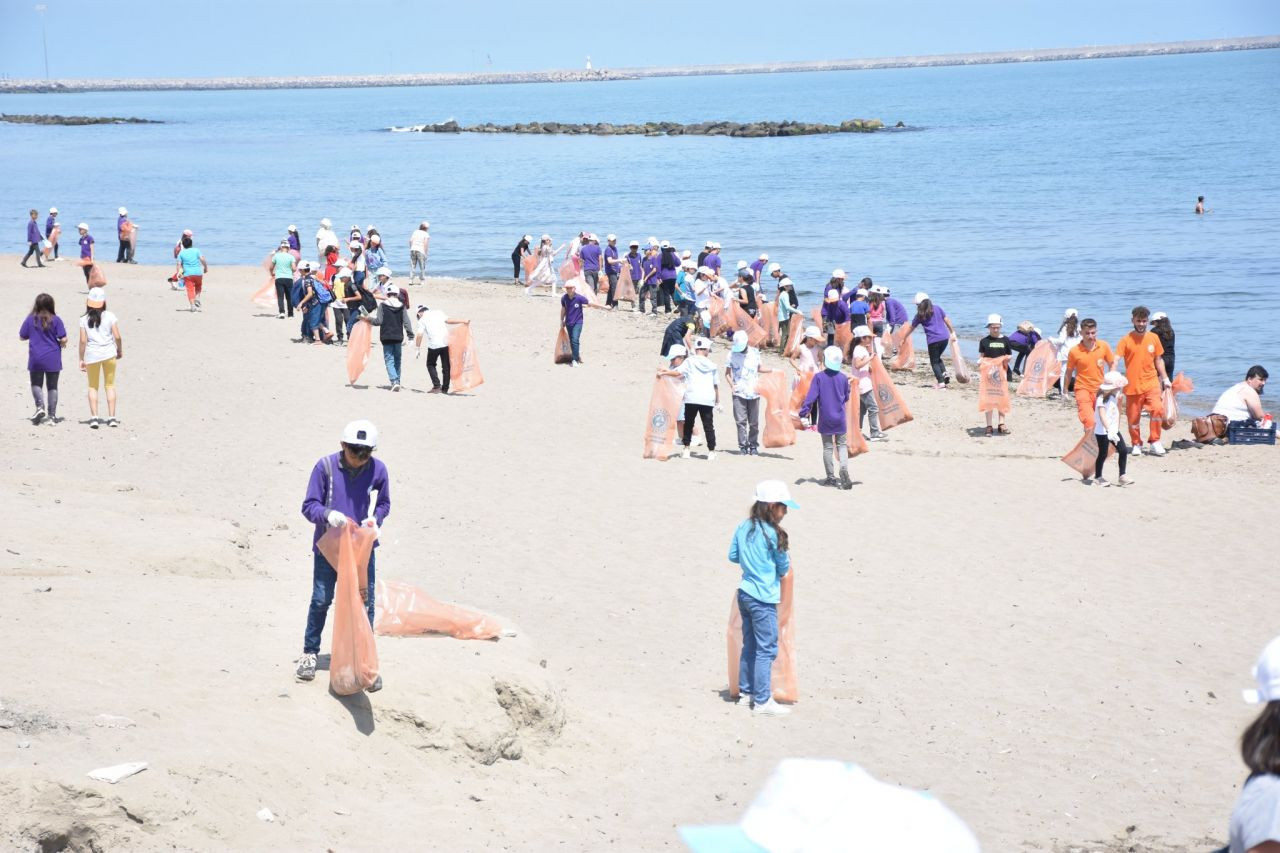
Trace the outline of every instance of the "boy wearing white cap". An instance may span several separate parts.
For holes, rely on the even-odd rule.
[[[622,266],[622,262],[617,245],[617,238],[615,234],[608,234],[606,238],[607,246],[603,249],[604,268],[608,285],[606,297],[606,306],[612,308],[616,307],[615,294]]]
[[[737,429],[739,452],[743,455],[758,455],[760,394],[757,389],[759,374],[771,371],[762,366],[758,348],[749,346],[747,331],[739,330],[733,333],[731,353],[725,368],[725,375],[732,388],[733,411]]]

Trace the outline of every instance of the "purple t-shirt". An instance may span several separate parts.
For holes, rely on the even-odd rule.
[[[62,320],[55,315],[47,328],[43,328],[39,319],[33,315],[27,315],[20,329],[20,338],[29,341],[28,371],[58,372],[62,370],[61,348],[58,341],[66,336],[66,330]]]
[[[78,241],[80,248],[80,258],[87,258],[91,257],[91,248],[94,242],[92,236],[86,233],[86,234],[80,237]]]
[[[848,305],[840,300],[830,303],[824,302],[821,309],[821,316],[824,321],[828,321],[838,325],[849,322],[850,318],[850,313]]]
[[[600,268],[601,249],[598,245],[592,244],[588,244],[581,247],[579,254],[583,264],[583,271],[589,271],[598,272]]]
[[[641,266],[643,258],[639,253],[628,253],[625,257],[633,282],[638,284],[641,280],[642,276],[642,270]]]
[[[919,326],[925,330],[926,343],[932,343],[949,340],[950,332],[945,322],[946,314],[938,305],[932,305],[932,318],[927,322],[923,322],[918,314],[911,320],[911,329]]]
[[[885,300],[886,314],[886,319],[892,325],[901,325],[909,322],[909,316],[905,308],[899,300],[887,296]]]
[[[604,248],[605,268],[606,274],[613,275],[620,274],[621,268],[621,264],[619,260],[619,250],[614,246],[608,246]]]
[[[565,312],[564,326],[582,325],[583,321],[583,310],[582,306],[589,304],[589,300],[581,294],[575,293],[572,298],[566,293],[560,301]]]
[[[704,264],[715,271],[718,276],[722,265],[722,260],[718,252],[711,252],[705,259]]]
[[[846,404],[850,394],[850,384],[848,376],[841,372],[823,369],[815,374],[804,402],[800,408],[802,412],[808,410],[814,402],[818,403],[818,421],[819,433],[825,435],[838,435],[847,432]]]

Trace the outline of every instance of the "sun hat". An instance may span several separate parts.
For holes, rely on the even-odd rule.
[[[92,308],[102,308],[105,303],[105,292],[103,288],[99,287],[94,287],[89,290],[86,301],[86,306]]]
[[[736,269],[740,270],[747,269],[750,265],[744,260],[738,260]]]
[[[331,227],[332,223],[328,218],[322,218],[320,222],[320,226],[327,228]]]
[[[816,325],[811,325],[804,328],[803,336],[806,338],[821,339],[820,331]]]
[[[688,355],[687,350],[683,345],[678,344],[670,346],[667,356],[668,362],[678,357],[684,357]]]
[[[1268,642],[1252,671],[1258,685],[1256,689],[1244,689],[1242,693],[1244,700],[1251,704],[1256,704],[1280,700],[1280,636]]]
[[[121,215],[127,215],[128,211],[125,207],[119,207],[118,210],[118,214]]]
[[[391,270],[388,266],[383,266],[376,270],[375,277],[387,276],[385,277],[390,278],[394,275]]]
[[[824,301],[828,303],[834,303],[839,300],[840,296],[839,292],[834,289],[826,291],[826,292]]]
[[[843,363],[843,355],[840,348],[836,346],[828,346],[823,351],[824,366],[828,369],[833,370],[839,370]]]
[[[343,431],[342,438],[342,443],[373,448],[377,446],[378,435],[376,426],[368,420],[356,420],[347,424]]]
[[[842,279],[846,278],[846,274],[844,270],[839,268],[837,268],[832,271],[831,278],[837,278]]]
[[[732,352],[739,353],[744,352],[748,346],[748,336],[746,331],[742,330],[738,330],[733,333],[731,346]]]
[[[1107,391],[1117,390],[1127,385],[1126,375],[1118,371],[1109,371],[1104,376],[1101,384],[1098,390]]]
[[[699,337],[695,339],[694,346],[695,352],[701,350],[711,350],[711,341],[705,337]]]
[[[1151,314],[1150,319],[1153,322],[1164,319],[1168,319],[1168,314],[1162,311],[1158,311]]]
[[[873,336],[873,334],[870,328],[865,325],[859,325],[852,330],[852,337],[856,339]]]
[[[993,313],[989,315],[986,322],[988,326],[993,325],[1002,325],[1002,319],[1001,315]]]
[[[683,826],[678,829],[682,840],[693,853],[757,853],[764,851],[815,851],[819,850],[898,851],[941,853],[978,853],[979,843],[967,825],[931,792],[918,791],[878,781],[858,765],[832,760],[808,759],[785,759],[780,763],[737,824],[716,826]]]
[[[798,504],[792,499],[785,483],[779,480],[766,480],[757,483],[755,490],[755,501],[762,503],[781,503],[792,509],[799,509]]]
[[[758,256],[758,260],[767,262],[769,259],[769,255],[766,253],[762,253]]]
[[[790,278],[785,276],[779,280],[779,287],[793,286],[793,284]]]
[[[698,267],[697,272],[698,275],[715,276],[715,271],[709,267],[703,266]]]
[[[929,300],[928,294],[924,292],[917,292],[913,300],[915,305],[919,305],[924,301]]]
[[[1063,320],[1074,317],[1078,317],[1078,312],[1076,308],[1069,308],[1064,311]]]
[[[59,212],[57,207],[50,207],[49,209],[49,213],[52,214],[56,214]]]
[[[83,230],[88,231],[89,227],[86,223],[82,222],[77,225],[77,230]]]

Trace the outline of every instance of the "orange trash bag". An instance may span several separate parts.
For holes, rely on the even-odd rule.
[[[815,373],[805,373],[798,376],[789,401],[789,413],[792,418],[793,425],[798,429],[803,428],[803,413],[800,409],[807,395],[814,377]]]
[[[842,323],[835,326],[835,345],[841,350],[843,363],[846,364],[851,364],[851,344],[853,340],[851,323]]]
[[[337,572],[337,582],[334,599],[334,620],[329,671],[331,691],[343,696],[360,692],[373,684],[377,677],[379,668],[375,640],[363,599],[367,594],[368,564],[376,535],[374,530],[350,521],[342,527],[330,528],[317,543],[319,551]]]
[[[268,305],[272,302],[271,297],[275,288],[275,280],[271,273],[272,266],[271,261],[271,255],[268,255],[262,265],[268,274],[266,283],[249,298],[251,302]]]
[[[462,640],[485,640],[502,636],[503,628],[497,620],[485,614],[456,605],[439,601],[430,596],[422,589],[403,582],[378,580],[376,584],[374,629],[376,634],[386,636],[410,636],[426,634],[443,634]]]
[[[578,271],[572,257],[563,263],[559,269],[559,276],[562,281],[568,281],[578,276]]]
[[[95,262],[90,264],[87,286],[91,288],[96,287],[105,287],[108,283],[104,272],[100,264]]]
[[[950,346],[950,354],[957,382],[964,384],[969,383],[970,379],[968,366],[959,348],[958,340],[953,340]]]
[[[484,383],[484,379],[480,369],[474,338],[469,324],[457,324],[450,328],[448,345],[451,371],[451,391],[458,393],[463,393],[473,389]]]
[[[664,461],[673,454],[676,442],[676,425],[683,413],[684,382],[683,378],[668,376],[656,376],[649,404],[644,434],[643,458]]]
[[[886,322],[883,327],[880,339],[881,350],[886,353],[891,352],[893,339],[890,329],[890,325]]]
[[[347,352],[347,371],[349,384],[354,385],[367,365],[371,349],[371,323],[359,321],[354,324],[348,337]]]
[[[732,310],[730,304],[720,297],[712,296],[709,301],[709,312],[710,316],[709,329],[709,336],[714,339],[720,337],[732,327]]]
[[[1177,393],[1188,393],[1194,390],[1194,384],[1184,373],[1180,372],[1171,379],[1171,386],[1162,392],[1162,399],[1163,411],[1162,424],[1163,428],[1168,429],[1176,425],[1178,418],[1178,406],[1176,398]]]
[[[796,355],[798,347],[801,345],[801,336],[803,332],[804,324],[804,319],[803,315],[797,313],[792,315],[787,342],[783,352],[783,356],[788,358]]]
[[[561,325],[553,349],[554,364],[567,364],[572,363],[573,359],[572,348],[566,327]]]
[[[618,282],[615,288],[614,302],[627,301],[632,303],[636,303],[638,298],[636,289],[630,272],[629,263],[624,263],[619,274]]]
[[[61,231],[60,225],[55,225],[52,229],[46,241],[47,245],[43,249],[43,254],[45,259],[51,259],[54,248],[58,245]]]
[[[795,632],[793,604],[793,579],[795,570],[794,563],[780,582],[780,599],[777,610],[778,620],[778,653],[771,669],[771,685],[773,698],[778,701],[792,703],[798,700],[796,667]],[[739,677],[742,643],[742,621],[735,588],[732,600],[730,617],[726,635],[726,643],[728,655],[728,679],[730,696],[736,699],[739,694]]]
[[[979,381],[978,408],[979,412],[994,411],[1005,414],[1010,411],[1010,398],[1006,372],[1009,356],[1005,355],[998,358],[980,358],[978,363]]]
[[[1098,450],[1096,435],[1090,430],[1080,440],[1072,450],[1062,457],[1062,461],[1084,477],[1093,477]],[[1115,445],[1108,445],[1108,460],[1115,452]]]
[[[1058,360],[1054,346],[1050,341],[1042,339],[1036,345],[1028,356],[1023,377],[1016,390],[1016,395],[1032,397],[1045,397],[1049,389],[1055,386],[1061,374],[1061,364]]]
[[[760,347],[765,341],[767,336],[762,327],[742,308],[740,303],[734,301],[729,303],[731,329],[746,331],[748,335],[748,344],[752,347]]]
[[[533,254],[528,254],[523,257],[521,261],[521,265],[525,275],[525,282],[528,283],[538,263],[538,257]]]
[[[915,371],[916,362],[911,336],[911,328],[909,324],[904,324],[900,328],[895,340],[897,348],[897,354],[890,363],[890,367],[895,370]]]
[[[878,354],[871,360],[871,379],[877,403],[881,430],[886,431],[896,426],[913,420],[913,416],[904,400],[893,383]]]
[[[846,420],[847,424],[846,439],[848,458],[850,459],[869,451],[868,443],[861,432],[860,424],[861,404],[858,388],[859,383],[857,379],[850,378],[850,396],[846,406]]]
[[[763,403],[762,422],[762,445],[767,448],[773,448],[793,445],[796,441],[796,429],[789,409],[790,395],[787,388],[787,376],[783,370],[772,370],[768,373],[760,375],[757,384],[757,390]]]
[[[777,316],[777,302],[771,302],[760,305],[760,312],[759,321],[766,334],[765,343],[769,346],[777,346],[780,342],[780,328]]]

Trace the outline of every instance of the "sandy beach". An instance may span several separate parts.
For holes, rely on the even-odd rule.
[[[258,267],[211,267],[200,315],[163,281],[172,268],[107,264],[109,308],[118,315],[127,353],[118,370],[120,428],[91,430],[73,342],[64,356],[59,424],[34,426],[20,326],[38,292],[51,292],[69,329],[83,312],[83,276],[71,262],[23,270],[2,254],[6,342],[1,371],[10,435],[1,483],[8,516],[0,576],[0,641],[10,652],[0,702],[0,844],[30,850],[40,836],[110,850],[201,849],[680,850],[677,825],[735,822],[781,757],[832,757],[859,763],[882,780],[936,792],[992,850],[1204,850],[1224,842],[1230,809],[1245,774],[1235,744],[1253,709],[1239,700],[1258,650],[1276,633],[1279,458],[1274,447],[1192,447],[1186,421],[1169,430],[1167,457],[1131,459],[1132,488],[1086,488],[1060,460],[1080,435],[1073,407],[1015,397],[1008,437],[982,438],[974,388],[930,389],[926,367],[895,377],[916,418],[852,463],[853,491],[822,488],[820,438],[805,432],[794,447],[661,463],[641,459],[642,432],[663,322],[627,311],[587,312],[581,369],[552,365],[559,305],[506,284],[431,278],[410,297],[471,321],[486,384],[463,396],[429,396],[425,362],[405,356],[405,393],[390,394],[377,346],[357,387],[346,385],[344,349],[293,344],[298,324],[249,302],[265,275]],[[311,467],[355,417],[375,421],[393,490],[377,573],[501,617],[519,636],[494,642],[378,638],[385,690],[344,700],[293,678],[311,590],[310,524],[298,513]],[[755,481],[781,478],[802,507],[786,518],[794,559],[800,701],[788,719],[756,719],[726,700],[724,631],[738,572],[725,558],[731,532],[746,513]],[[130,761],[148,761],[148,769],[115,785],[89,780],[89,770]],[[729,412],[716,416],[723,449],[735,446]]]

